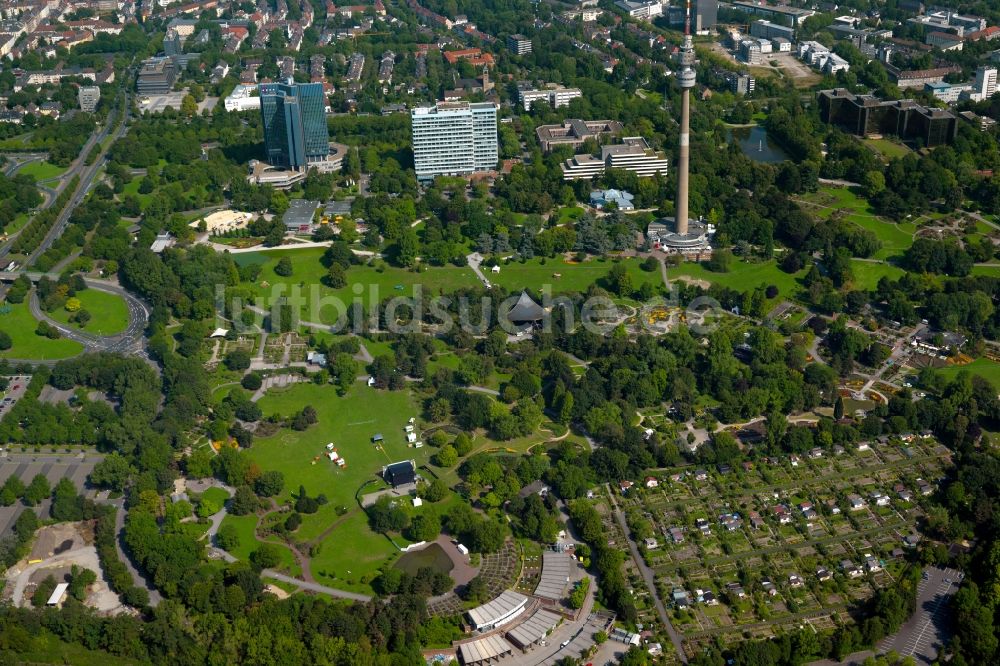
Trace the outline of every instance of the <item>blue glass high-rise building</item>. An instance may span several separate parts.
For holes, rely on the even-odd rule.
[[[324,160],[329,155],[329,135],[325,112],[324,90],[322,83],[299,84],[295,83],[266,83],[260,85],[261,110],[263,119],[266,160],[270,165],[294,169],[304,169],[309,163]]]

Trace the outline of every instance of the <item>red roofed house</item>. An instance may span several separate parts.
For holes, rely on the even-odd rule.
[[[494,59],[491,53],[483,53],[479,48],[470,48],[461,50],[443,52],[444,57],[451,65],[455,65],[459,60],[466,60],[474,66],[494,66]]]

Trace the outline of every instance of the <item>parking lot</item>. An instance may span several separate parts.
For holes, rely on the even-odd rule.
[[[0,484],[4,483],[9,476],[16,475],[27,485],[35,475],[42,473],[53,487],[61,478],[68,477],[78,489],[84,490],[84,495],[90,497],[95,493],[92,489],[85,489],[86,481],[95,464],[101,460],[104,456],[92,454],[40,454],[6,452],[0,453]],[[18,503],[8,507],[0,507],[0,537],[6,534],[13,525],[21,511],[27,508]],[[46,500],[34,508],[40,517],[47,517],[50,500]]]
[[[880,654],[894,649],[901,657],[912,656],[918,664],[930,664],[934,662],[940,649],[946,642],[950,636],[948,601],[958,590],[962,574],[958,570],[939,568],[927,568],[917,590],[917,608],[913,615],[896,634],[882,641],[878,647]]]
[[[140,110],[145,112],[154,113],[162,113],[168,106],[172,108],[176,111],[180,110],[182,102],[188,91],[184,90],[162,94],[157,94],[149,95],[147,103],[140,100]],[[218,102],[218,97],[206,97],[198,105],[198,112],[201,113],[204,109],[213,109]]]
[[[27,386],[31,379],[31,375],[17,375],[5,378],[9,381],[7,389],[0,393],[0,419],[2,419],[6,414],[26,392]]]

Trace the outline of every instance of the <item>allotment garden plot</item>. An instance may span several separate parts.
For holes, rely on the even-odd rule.
[[[774,626],[807,620],[821,624],[891,582],[902,572],[908,552],[920,538],[915,530],[925,497],[933,492],[947,462],[948,451],[931,438],[909,436],[903,439],[876,441],[798,456],[771,458],[735,468],[689,468],[659,477],[659,487],[628,490],[622,499],[625,511],[644,516],[653,536],[645,542],[644,556],[656,574],[660,595],[673,609],[673,623],[689,639],[697,640],[732,631],[769,635]]]

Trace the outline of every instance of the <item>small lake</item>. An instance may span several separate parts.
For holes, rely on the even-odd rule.
[[[441,573],[449,573],[454,567],[451,559],[442,547],[438,543],[433,543],[427,547],[420,550],[406,553],[401,556],[394,566],[408,574],[415,575],[419,569],[429,567]]]
[[[727,140],[733,143],[737,143],[748,157],[755,161],[765,163],[778,163],[789,159],[783,149],[774,141],[769,141],[767,131],[764,127],[757,125],[752,127],[744,127],[728,128],[727,133]]]

